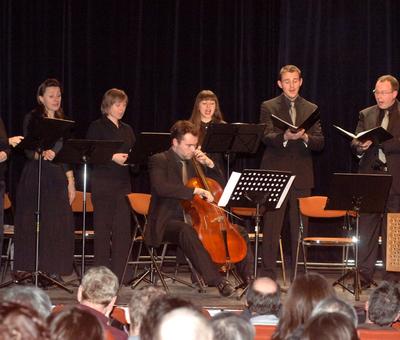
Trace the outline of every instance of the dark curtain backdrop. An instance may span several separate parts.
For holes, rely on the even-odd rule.
[[[305,1],[199,0],[116,0],[112,1],[66,0],[0,0],[0,103],[0,113],[11,135],[21,133],[23,116],[35,106],[35,93],[38,85],[47,77],[57,77],[64,85],[64,108],[67,114],[76,121],[76,137],[83,137],[90,122],[100,116],[99,106],[103,93],[111,87],[122,88],[127,92],[130,100],[124,120],[133,126],[136,133],[143,131],[166,131],[175,120],[189,117],[197,91],[211,88],[219,97],[226,120],[230,122],[258,122],[260,102],[279,94],[276,79],[280,67],[290,62],[302,68],[304,79],[301,95],[321,106],[323,128],[327,141],[325,150],[316,156],[317,192],[322,193],[327,190],[330,173],[337,171],[354,171],[354,163],[349,151],[349,142],[332,130],[331,123],[336,123],[349,130],[355,130],[358,110],[375,103],[371,91],[378,76],[389,73],[399,76],[399,27],[400,3],[396,1],[366,0]],[[22,157],[15,154],[9,173],[9,188],[13,193],[22,165]],[[258,166],[260,153],[254,156],[238,160],[235,167]]]

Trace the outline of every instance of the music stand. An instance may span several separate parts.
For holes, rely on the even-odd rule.
[[[337,280],[333,285],[339,284],[346,290],[355,295],[355,300],[359,302],[359,296],[361,292],[360,276],[363,274],[359,272],[358,263],[359,233],[359,221],[360,213],[383,213],[385,209],[387,197],[392,183],[392,176],[381,174],[364,174],[342,173],[334,173],[329,192],[327,203],[325,209],[334,210],[341,210],[354,211],[356,215],[356,226],[355,235],[356,239],[355,246],[355,263],[354,268]],[[354,276],[354,290],[350,289],[340,282],[350,276]]]
[[[284,201],[295,178],[290,172],[269,170],[251,169],[245,169],[243,173],[233,172],[217,205],[224,207],[228,205],[231,207],[251,207],[256,209],[255,222],[256,220],[255,231],[254,260],[254,277],[257,277],[258,252],[259,230],[262,213],[267,209],[273,210],[280,208]],[[264,206],[263,212],[259,207]]]
[[[234,123],[232,124],[210,124],[206,131],[206,133],[202,145],[202,151],[210,153],[223,153],[227,154],[227,178],[229,178],[230,171],[229,167],[230,153],[255,153],[258,148],[265,129],[265,124],[256,124]]]
[[[127,159],[126,164],[137,165],[146,164],[148,157],[156,153],[164,151],[169,148],[171,144],[170,133],[153,132],[141,132],[138,137],[135,143],[134,149],[130,152]]]
[[[104,164],[111,161],[113,154],[117,152],[119,147],[123,144],[123,141],[96,140],[74,139],[69,139],[63,145],[63,147],[57,155],[55,161],[62,163],[73,164],[83,164],[84,171],[83,172],[83,205],[82,238],[82,249],[81,272],[81,278],[83,277],[85,270],[85,252],[86,230],[86,209],[87,187],[87,164]]]
[[[55,118],[40,117],[40,118],[31,120],[28,127],[27,135],[17,147],[23,149],[35,151],[38,155],[38,167],[37,190],[37,208],[35,213],[36,217],[36,222],[35,226],[36,234],[35,263],[35,271],[18,280],[12,280],[1,285],[0,288],[7,286],[12,283],[20,283],[32,277],[34,277],[35,286],[38,287],[38,278],[39,276],[43,277],[57,286],[72,294],[74,292],[60,282],[51,277],[39,270],[39,251],[41,204],[41,185],[42,157],[43,151],[50,149],[55,145],[57,141],[66,136],[71,129],[75,122],[70,120],[55,119]]]

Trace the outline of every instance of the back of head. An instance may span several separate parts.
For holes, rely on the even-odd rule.
[[[138,332],[143,319],[147,312],[151,302],[161,296],[165,296],[165,291],[160,287],[150,285],[148,286],[144,286],[138,289],[133,290],[128,306],[129,310],[130,324],[131,333],[133,336],[133,331]]]
[[[142,320],[140,328],[140,336],[141,340],[154,340],[157,330],[160,324],[162,318],[165,314],[182,307],[186,307],[190,309],[196,309],[192,303],[183,299],[176,297],[164,295],[153,300],[150,305],[148,309],[147,313]]]
[[[82,294],[82,300],[90,302],[96,304],[100,304],[104,306],[108,305],[116,295],[119,288],[118,279],[114,273],[110,270],[104,266],[99,266],[90,268],[85,274],[82,280],[80,289]]]
[[[78,307],[68,307],[70,308],[65,308],[58,313],[51,316],[49,322],[51,335],[53,339],[78,340],[93,340],[102,339],[104,335],[102,325],[95,315]]]
[[[289,335],[298,327],[304,324],[309,318],[313,310],[318,303],[326,298],[332,297],[336,296],[334,289],[324,277],[320,274],[311,272],[304,275],[297,276],[290,287],[287,296],[283,305],[280,319],[274,337],[279,338],[284,338]]]
[[[212,328],[214,333],[214,339],[223,340],[250,340],[254,339],[255,331],[253,325],[247,320],[237,315],[230,312],[217,314],[211,321]]]
[[[155,339],[158,340],[213,340],[213,332],[209,321],[198,311],[187,307],[183,307],[174,310],[166,314],[162,319],[157,331]]]
[[[262,277],[255,280],[249,287],[246,297],[247,305],[250,312],[255,314],[262,315],[272,314],[278,316],[280,308],[280,287],[276,282],[271,279],[266,277]]]
[[[317,305],[314,309],[311,316],[313,317],[319,314],[326,313],[340,313],[344,315],[350,319],[353,323],[356,328],[358,324],[358,320],[357,315],[355,308],[344,301],[336,297],[332,297],[323,300],[319,303]]]
[[[368,319],[372,322],[378,325],[383,326],[388,326],[392,324],[397,318],[400,312],[400,294],[399,287],[394,284],[384,281],[378,287],[374,289],[369,298],[368,303]]]
[[[48,295],[45,291],[40,288],[33,286],[14,285],[16,286],[5,289],[1,292],[0,299],[2,301],[16,302],[31,308],[37,311],[42,318],[46,319],[50,315],[52,307],[52,303]]]
[[[301,340],[318,340],[322,339],[327,340],[358,340],[357,330],[352,321],[347,317],[343,314],[334,312],[335,313],[325,313],[319,314],[309,319],[304,328]]]
[[[25,305],[8,301],[4,301],[0,303],[0,340],[18,339],[19,340],[43,340],[50,339],[49,331],[46,322],[35,310]]]

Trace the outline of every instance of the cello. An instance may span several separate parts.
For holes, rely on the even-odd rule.
[[[247,244],[235,225],[231,224],[223,210],[214,204],[206,201],[198,195],[195,195],[191,201],[183,201],[182,204],[186,214],[190,215],[194,229],[195,229],[204,247],[208,251],[214,263],[229,269],[233,263],[239,262],[245,258],[247,251]],[[205,176],[200,164],[193,157],[191,161],[196,172],[197,177],[191,178],[186,185],[191,188],[201,188],[210,192],[213,196],[215,201],[219,200],[223,191],[218,182]]]

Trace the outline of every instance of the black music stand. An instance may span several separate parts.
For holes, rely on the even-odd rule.
[[[360,213],[383,213],[385,209],[387,197],[392,183],[392,175],[370,174],[334,173],[333,179],[330,186],[327,203],[325,209],[334,210],[342,210],[353,211],[356,213],[355,248],[355,264],[353,268],[343,276],[334,282],[333,286],[338,284],[351,293],[355,295],[355,300],[359,302],[359,296],[362,290],[359,277],[363,275],[359,272],[358,263],[359,233],[359,219]],[[348,277],[354,277],[354,290],[351,290],[342,283]]]
[[[35,265],[35,271],[18,280],[12,280],[1,285],[0,288],[7,286],[12,283],[19,283],[25,281],[30,278],[34,278],[35,286],[38,287],[38,277],[40,276],[51,282],[61,288],[72,294],[74,292],[60,282],[56,280],[39,270],[39,252],[40,228],[41,206],[41,185],[42,157],[43,151],[50,149],[55,145],[57,141],[66,136],[71,129],[75,122],[70,120],[66,120],[42,117],[36,119],[32,119],[28,127],[27,135],[17,147],[23,149],[35,151],[38,155],[37,203],[37,209],[35,213],[36,217],[36,222],[35,226],[36,234]]]
[[[286,197],[295,178],[290,172],[254,169],[246,169],[241,173],[233,172],[218,203],[218,206],[243,207],[249,207],[256,208],[255,223],[256,221],[255,230],[254,261],[254,277],[257,277],[258,251],[259,234],[261,217],[266,209],[274,210],[280,208]],[[260,210],[262,206],[264,209]]]
[[[210,124],[207,130],[202,146],[202,151],[210,153],[225,153],[227,156],[227,178],[229,178],[230,172],[229,166],[231,153],[255,153],[258,148],[265,129],[265,124],[255,124],[236,123],[232,124]]]
[[[125,164],[136,165],[147,164],[148,157],[156,153],[164,151],[168,149],[171,144],[170,133],[152,132],[141,132],[138,137],[135,143],[134,149],[129,153],[128,158]]]
[[[117,152],[119,147],[123,144],[123,141],[94,140],[74,139],[69,139],[63,145],[63,147],[57,155],[55,161],[62,163],[73,164],[83,164],[84,171],[83,172],[83,206],[82,239],[82,249],[81,272],[81,278],[83,277],[85,270],[85,252],[86,230],[86,214],[87,182],[87,164],[104,164],[111,161],[113,154]]]

